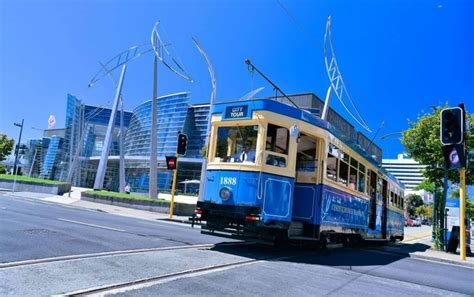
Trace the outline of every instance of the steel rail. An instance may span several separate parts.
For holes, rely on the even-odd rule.
[[[120,255],[129,255],[134,254],[154,252],[174,250],[188,249],[199,248],[210,248],[218,246],[239,245],[246,244],[250,243],[240,242],[233,243],[229,242],[223,242],[225,243],[211,244],[202,244],[190,245],[176,246],[166,247],[152,248],[136,249],[119,251],[105,252],[85,254],[62,256],[45,258],[41,259],[27,260],[12,262],[4,263],[0,263],[0,269],[5,269],[23,266],[26,266],[57,262],[86,259],[92,258],[96,258]]]
[[[272,256],[255,259],[249,259],[237,261],[229,263],[219,264],[197,268],[189,269],[181,271],[135,280],[118,283],[82,290],[80,290],[64,294],[66,296],[86,296],[95,295],[102,296],[106,294],[114,294],[123,292],[133,290],[136,285],[138,289],[145,287],[148,287],[159,284],[161,282],[170,281],[185,277],[197,276],[204,273],[216,272],[224,269],[252,264],[270,260],[277,261],[285,260],[296,257],[299,257],[305,254],[311,254],[315,252],[310,252],[308,253],[299,253],[294,255],[284,256]]]

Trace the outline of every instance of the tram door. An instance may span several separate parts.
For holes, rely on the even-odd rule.
[[[297,146],[297,155],[295,167],[295,177],[296,181],[294,194],[293,213],[293,217],[298,220],[303,222],[310,223],[314,220],[314,216],[316,203],[317,183],[318,161],[317,157],[318,149],[318,140],[302,133],[300,137],[300,140]]]
[[[385,239],[387,235],[387,216],[388,210],[387,212],[388,190],[388,184],[386,180],[384,179],[383,178],[382,195],[382,238],[384,238]]]

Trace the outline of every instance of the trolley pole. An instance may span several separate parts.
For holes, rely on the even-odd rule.
[[[461,185],[460,190],[460,241],[460,256],[461,260],[465,261],[466,259],[466,235],[465,214],[465,196],[466,190],[465,171],[465,167],[461,167],[463,168],[460,168],[460,181]]]
[[[178,160],[178,156],[176,159],[176,169],[173,170],[173,180],[171,193],[170,210],[170,218],[174,217],[173,216],[174,206],[174,200],[175,192],[177,177]]]

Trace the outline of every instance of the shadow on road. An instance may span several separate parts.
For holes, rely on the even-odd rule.
[[[410,252],[425,251],[431,247],[427,245],[418,243],[410,244],[404,244],[402,243],[390,245],[374,244],[370,243],[356,248],[350,248],[346,247],[334,249],[329,249],[305,246],[291,246],[279,247],[249,242],[248,244],[242,245],[217,245],[210,250],[227,254],[259,260],[279,261],[330,266],[372,266],[387,265],[408,257]]]

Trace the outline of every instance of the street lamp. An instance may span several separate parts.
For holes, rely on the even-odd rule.
[[[23,118],[21,124],[17,123],[15,123],[13,124],[17,127],[20,127],[20,132],[18,142],[15,148],[15,160],[14,165],[13,172],[16,176],[17,172],[17,167],[18,157],[20,146],[21,139],[23,127],[24,121],[24,119]]]
[[[21,139],[23,127],[24,125],[24,120],[23,118],[21,124],[17,123],[13,123],[16,127],[20,127],[20,132],[18,142],[15,148],[15,158],[13,170],[14,177],[14,181],[12,189],[12,193],[13,192],[15,191],[16,179],[17,172],[18,168],[17,164],[18,160],[18,156],[19,152]]]

